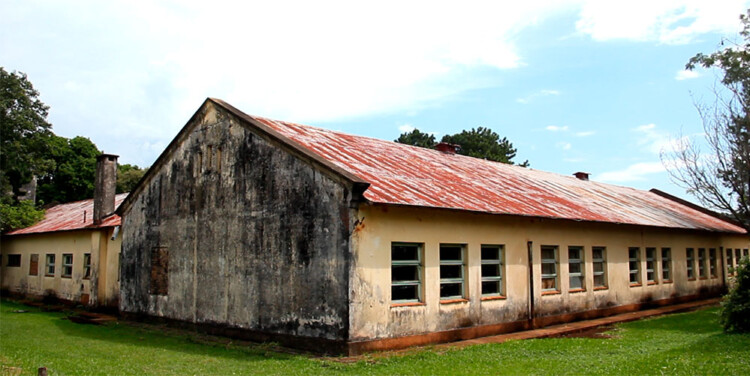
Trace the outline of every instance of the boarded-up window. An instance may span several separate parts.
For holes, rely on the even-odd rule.
[[[38,274],[39,262],[39,254],[31,254],[30,256],[30,260],[29,275],[33,276],[37,276]]]
[[[151,294],[156,295],[168,295],[168,251],[166,247],[153,247],[151,255]]]

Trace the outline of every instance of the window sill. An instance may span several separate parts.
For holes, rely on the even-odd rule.
[[[71,276],[67,276],[64,275],[60,277],[66,279],[70,279],[73,277]]]
[[[55,277],[55,275],[53,274],[46,274],[43,276],[48,277]]]
[[[585,289],[572,289],[567,292],[572,293],[577,293],[584,292],[587,290]]]
[[[469,300],[464,298],[459,298],[461,299],[452,299],[440,300],[440,304],[450,304],[461,303],[465,303],[469,302]]]
[[[641,287],[642,285],[642,283],[632,283],[628,286],[633,287]]]
[[[496,296],[490,296],[482,297],[481,300],[482,301],[502,300],[506,300],[506,296],[500,295]]]
[[[709,278],[707,277],[701,277],[698,279],[702,280],[706,280]]]
[[[694,281],[697,279],[695,278],[688,278],[688,281]]]
[[[674,282],[670,280],[666,280],[661,283],[666,284],[671,284]]]
[[[391,304],[391,308],[404,307],[408,307],[423,306],[427,305],[423,302],[408,302],[406,303],[393,303]]]
[[[601,291],[608,290],[608,287],[606,286],[602,286],[598,287],[596,287],[595,286],[594,291]]]
[[[647,283],[649,286],[653,285],[657,285],[658,283],[659,282],[651,281]]]
[[[561,292],[556,290],[554,291],[542,291],[541,295],[544,296],[553,295],[557,295],[561,294]]]

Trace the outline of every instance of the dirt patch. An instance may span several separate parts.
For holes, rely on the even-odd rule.
[[[606,339],[613,338],[612,330],[613,331],[615,326],[609,325],[604,325],[583,330],[575,332],[562,334],[555,337],[560,338],[585,338]]]

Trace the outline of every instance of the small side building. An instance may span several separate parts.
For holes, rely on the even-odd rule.
[[[57,205],[46,210],[44,219],[36,224],[29,227],[8,232],[1,237],[1,261],[0,287],[4,296],[11,295],[40,299],[46,296],[91,307],[117,309],[119,301],[119,257],[122,239],[119,235],[121,218],[113,212],[128,194],[115,195],[116,164],[117,155],[102,154],[97,159],[97,175],[94,198],[86,200]]]
[[[196,325],[215,332],[254,339],[275,341],[320,352],[355,353],[483,336],[715,296],[724,291],[729,277],[728,267],[747,254],[750,242],[747,231],[733,222],[664,194],[589,181],[586,174],[567,176],[458,155],[449,144],[433,150],[247,115],[221,100],[208,98],[183,128],[120,207],[123,223],[120,308],[123,313],[160,317]]]

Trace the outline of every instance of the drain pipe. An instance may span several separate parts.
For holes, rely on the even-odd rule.
[[[529,241],[527,242],[528,260],[529,289],[528,310],[528,317],[529,329],[533,329],[534,327],[535,308],[534,305],[534,286],[533,263],[533,242]]]

